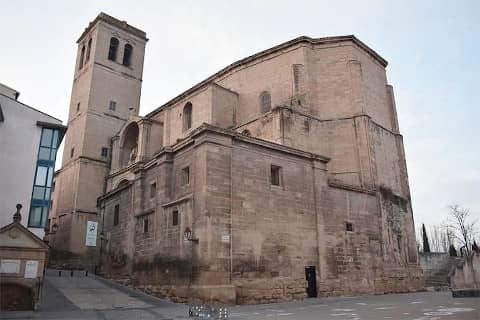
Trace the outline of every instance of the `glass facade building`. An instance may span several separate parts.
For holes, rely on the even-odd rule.
[[[28,223],[29,227],[43,228],[47,226],[48,214],[51,202],[50,199],[52,184],[55,167],[55,162],[59,140],[60,131],[58,129],[48,128],[42,128],[35,173]]]

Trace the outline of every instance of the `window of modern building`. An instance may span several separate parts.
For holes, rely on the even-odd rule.
[[[119,204],[116,204],[114,208],[113,224],[114,226],[118,225],[119,221]]]
[[[82,69],[84,62],[85,50],[85,46],[83,46],[81,50],[79,65],[79,70]]]
[[[192,126],[192,103],[188,102],[187,102],[183,110],[183,131],[185,131],[191,128]]]
[[[144,218],[143,221],[143,231],[144,233],[148,233],[149,229],[149,222],[148,218]]]
[[[102,147],[101,150],[101,156],[104,157],[108,157],[108,148],[106,147]]]
[[[91,50],[92,43],[92,39],[90,38],[87,45],[86,55],[85,59],[85,63],[89,61]]]
[[[51,195],[55,161],[59,138],[59,130],[48,128],[42,128],[40,143],[37,159],[32,194],[28,223],[28,227],[35,227],[42,228],[46,227],[48,216],[48,212],[51,202]]]
[[[172,224],[173,226],[177,226],[178,224],[178,219],[179,213],[178,215],[178,210],[174,210],[172,213]]]
[[[155,197],[156,193],[156,183],[152,183],[150,186],[150,196],[151,198]]]
[[[346,231],[354,232],[353,231],[353,224],[349,222],[346,222]]]
[[[116,61],[118,48],[119,44],[119,40],[117,38],[113,37],[110,39],[110,43],[108,55],[108,59],[112,61]]]
[[[271,165],[271,170],[270,179],[271,185],[278,186],[282,185],[281,184],[281,167],[273,165]]]
[[[0,122],[4,122],[4,117],[1,105],[0,106]]]
[[[131,58],[133,50],[133,48],[129,43],[125,44],[124,49],[123,61],[123,65],[128,66],[130,66],[131,62]]]
[[[109,110],[112,111],[116,111],[116,101],[110,100],[109,105]]]
[[[265,91],[261,93],[259,97],[260,109],[261,113],[263,113],[267,112],[271,110],[271,96],[269,92],[267,91]]]
[[[190,181],[189,176],[190,176],[190,172],[189,167],[186,167],[181,170],[180,178],[180,182],[181,186],[183,186],[188,185]]]

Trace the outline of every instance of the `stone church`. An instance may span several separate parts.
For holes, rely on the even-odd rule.
[[[393,90],[386,77],[387,61],[353,35],[320,38],[300,37],[255,54],[233,63],[144,116],[139,113],[146,33],[101,12],[78,38],[78,48],[62,167],[57,174],[50,220],[58,230],[49,236],[52,247],[93,260],[107,277],[124,280],[152,294],[184,300],[192,297],[223,302],[254,303],[302,297],[414,291],[422,287],[422,274],[419,267],[403,141],[399,129]],[[99,233],[96,247],[84,245],[87,221],[98,221]]]

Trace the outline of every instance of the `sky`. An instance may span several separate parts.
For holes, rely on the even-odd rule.
[[[148,42],[146,52],[140,113],[144,115],[210,75],[235,61],[301,35],[316,37],[354,34],[388,61],[387,73],[388,81],[394,87],[400,127],[404,139],[415,223],[438,224],[446,219],[449,204],[458,204],[469,209],[473,218],[480,219],[480,106],[478,98],[480,67],[480,1],[322,1],[243,0],[239,1],[88,1],[11,1],[1,0],[0,18],[0,82],[21,92],[19,100],[61,119],[66,123],[76,56],[76,41],[88,23],[103,11],[147,32]]]

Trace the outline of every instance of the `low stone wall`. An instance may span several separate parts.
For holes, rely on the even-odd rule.
[[[474,253],[468,257],[464,257],[463,261],[457,265],[451,277],[451,286],[454,291],[461,290],[470,290],[475,289],[476,291],[480,291],[480,253]]]
[[[302,299],[306,297],[306,281],[303,279],[295,279],[284,277],[275,277],[277,278],[265,279],[255,279],[235,280],[236,290],[236,300],[237,304],[248,304],[269,303],[279,301]]]
[[[143,291],[148,294],[163,298],[167,298],[173,301],[185,303],[186,302],[192,302],[201,301],[204,303],[211,303],[234,304],[236,303],[236,295],[235,286],[231,285],[203,285],[181,286],[177,286],[173,285],[169,286],[165,285],[164,286],[158,285],[136,285],[135,288]]]
[[[449,277],[456,265],[456,264],[460,262],[462,258],[452,257],[447,253],[428,253],[420,252],[419,257],[420,265],[423,271],[425,279],[425,285],[428,287],[444,287],[450,285],[450,281]]]

